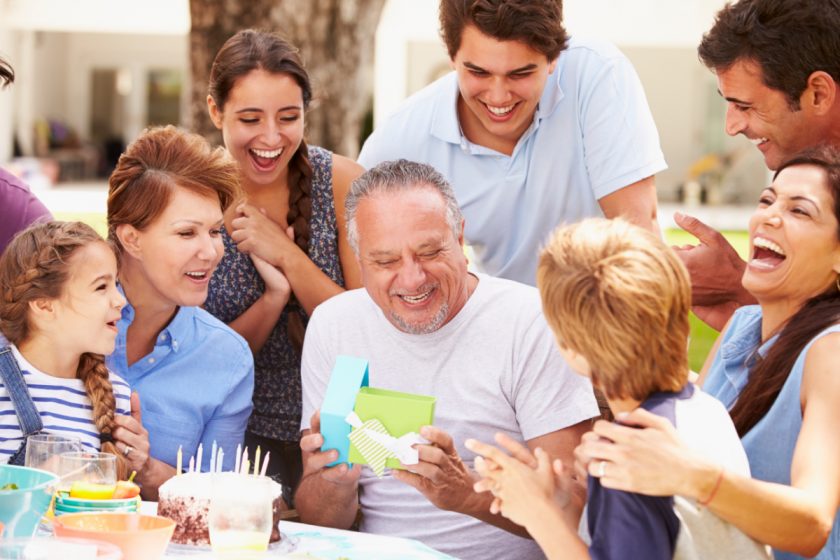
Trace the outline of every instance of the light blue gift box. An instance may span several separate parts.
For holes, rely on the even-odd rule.
[[[334,466],[344,462],[349,464],[349,452],[350,442],[348,437],[352,428],[345,419],[350,412],[354,410],[357,394],[362,387],[367,387],[369,383],[368,361],[360,358],[339,354],[332,372],[320,413],[320,428],[324,441],[321,450],[336,449],[339,453],[338,459],[327,466]]]

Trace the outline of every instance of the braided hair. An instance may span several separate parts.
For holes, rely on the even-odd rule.
[[[289,75],[301,89],[304,110],[308,108],[312,95],[311,84],[297,49],[279,35],[274,33],[249,29],[240,31],[226,41],[215,57],[210,73],[208,92],[218,108],[222,110],[237,80],[254,70],[261,69],[274,74]],[[312,211],[311,189],[313,172],[306,143],[302,140],[289,162],[288,172],[289,208],[286,222],[293,227],[295,243],[307,254],[310,237],[309,223]],[[305,330],[301,313],[290,313],[287,331],[294,346],[300,351]],[[289,303],[299,308],[293,294]]]
[[[29,340],[33,333],[28,311],[30,302],[40,299],[57,299],[61,297],[74,265],[73,257],[82,248],[90,244],[106,242],[89,226],[79,222],[66,222],[54,221],[34,225],[17,235],[7,247],[0,260],[0,285],[2,292],[0,299],[0,330],[11,343],[18,345]],[[76,374],[83,383],[92,407],[93,420],[100,435],[108,436],[114,431],[116,402],[103,354],[85,353],[80,358]],[[127,466],[124,458],[111,440],[101,445],[102,451],[117,456],[117,478],[126,479]]]

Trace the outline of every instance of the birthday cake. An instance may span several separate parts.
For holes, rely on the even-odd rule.
[[[210,546],[208,522],[213,473],[189,473],[172,477],[159,487],[158,515],[169,518],[177,523],[172,538],[172,542],[187,545]],[[283,511],[282,486],[278,483],[271,481],[274,497],[272,504],[273,516],[272,530],[270,542],[278,542],[281,537],[278,527],[281,511]]]

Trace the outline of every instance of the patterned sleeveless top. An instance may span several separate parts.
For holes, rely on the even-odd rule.
[[[301,403],[300,354],[293,346],[287,334],[289,313],[298,313],[306,325],[308,317],[298,302],[286,306],[262,348],[255,356],[255,382],[253,400],[254,407],[247,429],[256,435],[289,442],[296,441],[300,438]],[[311,202],[309,257],[325,274],[340,286],[345,286],[338,251],[338,239],[332,187],[332,153],[322,148],[309,146],[309,157],[313,170]],[[208,297],[204,307],[223,322],[230,323],[250,307],[264,292],[264,284],[248,255],[239,252],[227,231],[222,227],[222,236],[225,250],[223,258],[210,283]]]

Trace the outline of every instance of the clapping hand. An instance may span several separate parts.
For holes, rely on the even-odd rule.
[[[479,455],[475,461],[476,471],[483,478],[474,484],[475,492],[490,491],[494,497],[491,507],[491,512],[500,514],[518,524],[526,526],[535,521],[534,516],[538,509],[534,507],[535,503],[553,504],[558,510],[563,510],[570,501],[572,481],[565,471],[561,461],[555,460],[553,464],[548,454],[540,448],[536,449],[533,455],[525,448],[515,441],[500,434],[496,440],[512,454],[509,455],[499,448],[473,440],[467,440],[465,446]]]
[[[281,309],[285,306],[289,299],[291,292],[291,286],[285,274],[278,268],[254,254],[249,254],[255,268],[263,280],[265,287],[265,297],[270,299]]]

